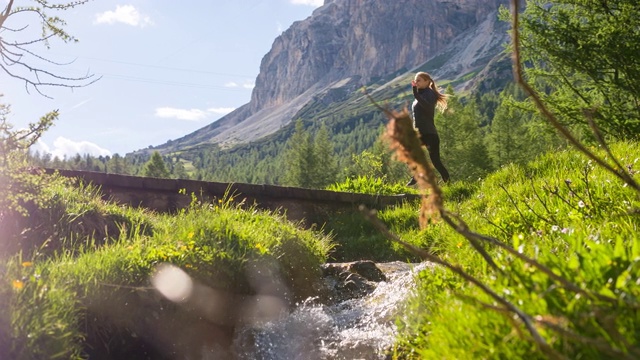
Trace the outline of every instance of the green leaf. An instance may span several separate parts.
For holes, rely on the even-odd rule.
[[[576,254],[572,254],[569,259],[568,264],[569,269],[574,270],[580,269],[581,265],[579,258]]]

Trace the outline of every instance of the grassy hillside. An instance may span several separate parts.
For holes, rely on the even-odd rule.
[[[365,259],[417,261],[420,257],[374,230],[371,224],[356,214],[333,218],[320,230],[303,230],[276,214],[238,208],[225,198],[206,205],[195,202],[191,208],[175,215],[162,215],[118,206],[101,201],[93,188],[76,188],[63,179],[30,174],[11,178],[17,183],[41,184],[34,187],[23,187],[21,199],[11,203],[29,212],[2,212],[2,243],[14,242],[20,246],[4,248],[0,277],[0,349],[11,358],[78,358],[104,352],[119,357],[160,358],[162,351],[185,354],[207,334],[214,333],[224,340],[236,320],[234,309],[246,299],[262,294],[290,303],[314,294],[313,280],[319,278],[319,265],[324,261]],[[401,331],[393,356],[397,358],[543,358],[551,356],[573,358],[637,357],[639,319],[637,315],[640,276],[638,234],[640,201],[636,192],[574,151],[550,153],[527,165],[504,167],[480,182],[457,182],[443,187],[446,208],[460,216],[474,232],[513,248],[537,262],[523,261],[499,246],[483,244],[495,268],[461,235],[441,220],[421,229],[418,223],[419,204],[409,204],[378,212],[378,217],[400,238],[458,267],[499,296],[504,303],[442,266],[423,271],[404,313],[398,320]],[[223,315],[211,309],[204,311],[223,325],[213,327],[202,319],[202,305],[183,293],[164,293],[159,274],[189,279],[192,293],[203,292],[224,298]],[[640,146],[635,143],[618,143],[612,152],[636,179],[640,160]],[[522,319],[529,319],[535,332],[528,329]],[[514,316],[514,307],[525,317]],[[548,268],[555,278],[543,272]]]
[[[640,354],[637,344],[640,325],[637,309],[640,304],[640,241],[640,201],[638,192],[575,151],[548,154],[525,166],[507,166],[488,177],[468,199],[458,202],[447,202],[446,207],[459,215],[472,231],[484,237],[483,245],[495,266],[481,256],[468,239],[442,222],[428,227],[415,235],[396,228],[401,237],[412,243],[422,242],[432,253],[470,276],[467,280],[442,266],[422,272],[419,288],[412,292],[413,298],[400,322],[402,333],[397,345],[397,358],[453,358],[457,359],[516,358],[600,359],[607,358],[637,358]],[[636,143],[619,143],[611,151],[637,182],[640,178],[640,146]],[[527,256],[527,260],[520,259],[516,254]],[[497,241],[492,246],[487,238]],[[516,250],[511,254],[506,247]]]
[[[190,346],[198,350],[198,333],[205,331],[223,340],[233,333],[234,324],[246,321],[243,311],[263,316],[314,294],[314,286],[320,278],[320,264],[326,261],[332,245],[330,238],[318,232],[301,230],[298,226],[277,215],[257,210],[240,210],[227,199],[220,199],[211,204],[194,203],[189,209],[173,215],[158,214],[123,207],[101,201],[94,189],[77,189],[62,178],[27,175],[34,179],[48,183],[20,201],[29,213],[6,211],[0,214],[2,243],[15,243],[15,247],[4,247],[0,264],[0,352],[9,359],[71,359],[110,354],[111,358],[162,358],[170,353],[189,357]],[[177,276],[192,286],[175,295],[173,286],[164,291],[160,278],[162,273],[171,278]],[[278,307],[243,309],[243,305],[260,296]],[[22,183],[26,177],[22,176],[15,183]]]

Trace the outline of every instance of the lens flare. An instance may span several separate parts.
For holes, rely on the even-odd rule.
[[[164,296],[171,301],[179,303],[186,301],[190,298],[193,290],[193,282],[189,275],[180,268],[170,264],[162,264],[157,267],[155,272],[151,279],[152,285]]]

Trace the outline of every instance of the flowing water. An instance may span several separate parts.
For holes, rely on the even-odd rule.
[[[400,307],[413,288],[416,273],[426,267],[426,263],[421,264],[393,263],[376,264],[386,275],[388,281],[377,283],[374,291],[362,298],[347,300],[330,306],[321,304],[315,299],[308,299],[291,312],[274,321],[243,328],[237,331],[233,346],[239,359],[264,360],[281,360],[296,359],[304,360],[347,359],[386,359],[385,350],[389,349],[393,343],[396,333],[394,321]]]

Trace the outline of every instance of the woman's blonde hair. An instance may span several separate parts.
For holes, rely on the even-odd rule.
[[[436,96],[436,107],[442,112],[446,111],[448,100],[447,101],[448,95],[440,93],[440,92],[435,82],[429,73],[423,72],[418,72],[414,77],[420,77],[424,80],[430,83],[429,88],[435,92]]]

